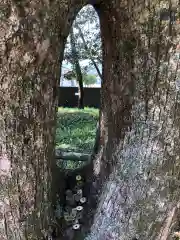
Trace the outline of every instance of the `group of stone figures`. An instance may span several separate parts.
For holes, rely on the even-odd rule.
[[[64,230],[63,236],[61,237],[68,237],[68,239],[73,239],[75,235],[80,234],[81,234],[81,229],[83,224],[84,210],[85,204],[86,206],[87,198],[85,197],[84,188],[85,182],[86,182],[81,175],[74,175],[70,176],[67,176],[66,180],[66,184],[64,196],[63,201],[62,200],[58,202],[57,201],[55,212],[56,217],[61,226]],[[55,237],[56,240],[56,236],[60,234],[56,233],[54,237]]]
[[[67,229],[64,232],[67,237],[68,234],[68,238],[73,239],[74,235],[78,232],[81,234],[84,218],[84,208],[87,203],[87,195],[85,190],[86,184],[86,175],[81,175],[78,170],[74,169],[67,169],[63,167],[66,165],[62,165],[62,162],[72,161],[75,162],[79,162],[82,167],[88,165],[89,161],[91,161],[92,157],[97,153],[100,134],[99,123],[97,123],[96,130],[96,136],[93,150],[91,155],[87,154],[72,152],[64,152],[60,149],[56,149],[56,162],[59,168],[67,172],[65,183],[64,196],[61,200],[57,202],[55,210],[55,214],[63,229]]]

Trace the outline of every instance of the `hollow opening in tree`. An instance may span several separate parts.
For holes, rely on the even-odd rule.
[[[101,39],[99,19],[95,9],[90,5],[86,5],[77,15],[72,26],[67,40],[62,67],[62,73],[60,83],[59,106],[56,139],[56,146],[62,150],[68,152],[77,152],[85,155],[80,158],[84,160],[88,157],[84,156],[93,152],[97,152],[99,132],[99,120],[100,98],[102,75],[102,56]],[[72,168],[84,164],[84,161],[77,161],[73,160],[69,153],[67,157],[63,156],[64,159],[63,164],[63,168]],[[72,161],[67,161],[69,156]],[[74,159],[78,159],[77,154]]]
[[[77,15],[75,20],[71,28],[66,44],[64,56],[64,60],[62,64],[62,75],[60,83],[61,87],[78,87],[78,92],[73,93],[71,100],[67,97],[66,101],[65,106],[77,106],[82,109],[85,106],[99,107],[100,101],[99,91],[90,91],[89,88],[100,88],[102,79],[102,55],[101,42],[99,18],[94,8],[90,5],[86,5]]]
[[[57,218],[63,226],[73,232],[78,230],[83,223],[82,219],[84,206],[87,200],[86,191],[86,176],[87,170],[91,164],[93,156],[98,152],[100,133],[99,127],[100,97],[102,77],[102,58],[101,39],[99,18],[94,8],[90,5],[86,5],[78,14],[72,26],[67,40],[62,67],[62,72],[60,82],[59,106],[57,116],[56,145],[56,163],[57,169],[53,173],[54,183],[61,182],[60,190],[55,205],[55,213]]]

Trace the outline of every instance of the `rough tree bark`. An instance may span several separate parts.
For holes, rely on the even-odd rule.
[[[60,1],[13,1],[5,0],[0,3],[0,88],[0,194],[0,239],[4,240],[41,239],[46,235],[49,227],[53,220],[52,208],[51,207],[52,173],[54,154],[55,120],[57,101],[57,88],[59,83],[60,71],[60,67],[63,57],[64,46],[69,30],[74,18],[83,5],[81,1],[76,0],[72,2],[64,0]]]
[[[103,48],[103,67],[102,104],[100,126],[100,151],[92,165],[86,169],[86,173],[93,174],[93,182],[94,188],[98,178],[103,186],[93,225],[87,239],[96,240],[125,240],[140,239],[161,240],[172,239],[172,234],[176,220],[179,205],[179,117],[180,113],[179,92],[177,77],[180,62],[173,58],[175,50],[173,46],[180,39],[174,34],[178,27],[170,22],[162,23],[158,18],[158,11],[161,7],[161,1],[127,1],[91,0],[100,17]],[[0,162],[1,177],[0,222],[0,238],[5,240],[26,239],[41,239],[46,231],[53,218],[50,203],[51,198],[50,193],[51,184],[57,183],[57,189],[53,189],[53,194],[58,191],[62,194],[62,188],[59,183],[59,176],[63,185],[64,175],[58,175],[58,171],[53,163],[53,150],[56,103],[57,99],[56,89],[59,77],[59,64],[62,60],[65,41],[74,18],[79,10],[88,2],[80,0],[71,1],[67,0],[51,1],[26,1],[20,2],[3,0],[2,4],[0,27],[1,56],[0,60],[1,66],[1,104],[0,111],[1,115]],[[166,8],[171,9],[172,5],[178,6],[176,0]],[[91,209],[87,209],[87,213],[97,209],[90,204]],[[51,177],[51,170],[56,170],[57,175]]]
[[[102,146],[103,152],[101,157],[96,159],[96,173],[98,165],[101,179],[106,179],[90,235],[86,239],[97,240],[106,239],[122,240],[143,239],[160,240],[173,239],[173,232],[179,228],[178,216],[180,195],[179,188],[179,93],[178,83],[179,59],[175,58],[176,46],[179,40],[179,25],[170,21],[162,22],[159,18],[159,12],[162,7],[160,3],[155,1],[148,2],[140,1],[135,2],[113,1],[108,4],[104,2],[96,6],[100,17],[103,48],[103,69],[102,102],[101,137],[104,141]],[[178,1],[166,3],[167,8],[171,12],[172,5],[178,6]]]

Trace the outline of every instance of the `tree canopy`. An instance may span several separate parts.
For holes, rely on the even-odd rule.
[[[100,79],[101,77],[102,54],[101,39],[99,21],[98,15],[92,6],[88,5],[82,9],[81,10],[78,14],[72,26],[74,34],[76,48],[80,65],[85,75],[89,75],[88,74],[89,71],[93,71],[93,75],[97,75]],[[65,50],[64,59],[64,65],[65,67],[66,63],[70,64],[70,65],[72,69],[73,59],[70,43],[70,37],[68,37]],[[63,75],[67,79],[68,72]],[[71,72],[71,69],[68,71]],[[91,73],[90,76],[92,75]]]

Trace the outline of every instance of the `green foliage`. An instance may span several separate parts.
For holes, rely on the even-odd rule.
[[[83,81],[85,85],[89,85],[97,83],[96,82],[96,76],[92,74],[88,74],[84,72],[83,74],[82,72],[83,76]],[[64,77],[68,80],[71,80],[76,79],[76,73],[72,70],[73,71],[68,71],[65,75],[64,73]]]
[[[77,109],[59,108],[58,113],[57,120],[56,141],[56,146],[57,148],[61,148],[68,151],[74,151],[86,153],[91,153],[94,143],[96,132],[96,125],[98,120],[98,116],[99,114],[97,109],[90,108],[86,108],[82,110]]]
[[[96,76],[91,74],[84,74],[83,77],[83,81],[85,85],[89,85],[97,83],[96,82]]]
[[[86,60],[86,65],[87,71],[93,68],[94,68],[94,62],[98,65],[96,66],[102,65],[102,49],[99,18],[97,14],[93,7],[89,5],[88,5],[82,9],[81,10],[78,14],[72,26],[75,39],[75,45],[77,53],[81,68],[85,65],[81,63]],[[64,61],[67,63],[72,65],[71,68],[73,69],[74,56],[73,55],[71,50],[71,46],[70,35],[67,39],[67,41],[66,46],[64,54]],[[71,80],[71,79],[66,78],[66,75],[65,77],[66,79]],[[81,34],[80,32],[82,32],[82,36]]]

